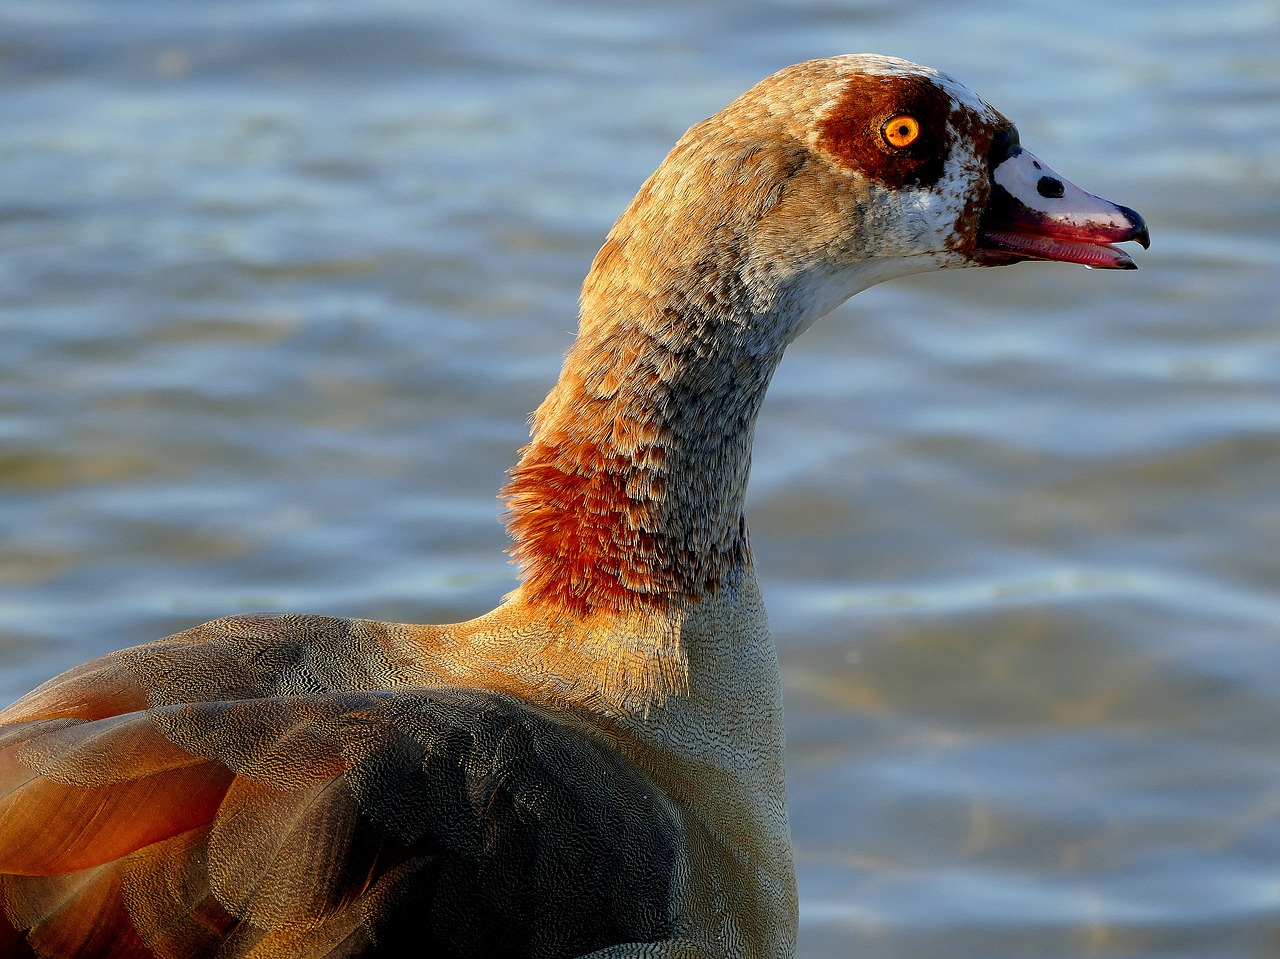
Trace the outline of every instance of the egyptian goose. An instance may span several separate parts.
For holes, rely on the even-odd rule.
[[[1122,270],[1135,264],[1114,243],[1149,238],[1138,214],[1079,190],[1021,147],[1013,124],[948,75],[899,60],[861,54],[799,63],[768,78],[683,136],[607,236],[582,290],[580,332],[504,491],[521,583],[494,611],[462,624],[411,625],[293,615],[233,616],[96,660],[54,678],[0,714],[0,954],[54,957],[352,956],[543,957],[791,957],[796,946],[797,900],[784,788],[780,677],[742,516],[754,426],[769,380],[788,342],[847,297],[877,282],[922,271],[1049,259]]]

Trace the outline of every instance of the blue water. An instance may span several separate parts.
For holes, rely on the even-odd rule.
[[[1079,185],[1141,210],[1155,238],[1137,273],[1101,274],[1052,264],[924,277],[869,290],[804,336],[778,373],[760,430],[749,515],[787,683],[791,803],[802,896],[802,957],[1259,957],[1280,954],[1280,136],[1280,10],[1274,2],[986,4],[725,0],[292,3],[8,0],[0,10],[0,692],[5,701],[70,664],[219,615],[266,608],[439,623],[484,612],[514,583],[494,495],[571,338],[578,284],[610,223],[679,134],[763,76],[797,59],[864,49],[899,55],[952,71],[1019,124],[1026,145]]]

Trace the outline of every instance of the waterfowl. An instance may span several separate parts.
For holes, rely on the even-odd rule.
[[[1020,146],[1015,126],[954,78],[890,57],[854,54],[797,64],[769,77],[683,136],[608,234],[582,289],[580,331],[504,490],[520,585],[492,611],[465,623],[416,625],[293,615],[238,615],[98,659],[51,679],[0,714],[0,956],[196,958],[201,957],[786,957],[795,954],[797,900],[784,789],[782,692],[743,513],[754,424],[772,373],[791,339],[852,294],[887,279],[928,270],[1054,260],[1122,270],[1135,264],[1115,243],[1149,240],[1138,213],[1081,191]]]

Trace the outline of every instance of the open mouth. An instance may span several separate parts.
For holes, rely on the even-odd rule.
[[[980,231],[980,245],[983,250],[1010,255],[1018,260],[1038,260],[1074,263],[1097,269],[1136,269],[1136,262],[1125,252],[1113,243],[1135,240],[1145,249],[1150,246],[1149,232],[1135,212],[1119,207],[1135,217],[1137,224],[1119,236],[1109,231],[1092,234],[1064,225],[1057,229],[1051,224],[1026,224],[1016,229],[1006,225],[1001,228],[982,227]]]

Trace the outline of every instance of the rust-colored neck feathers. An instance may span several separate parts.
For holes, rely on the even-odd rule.
[[[533,437],[506,487],[514,555],[522,567],[524,600],[558,607],[574,615],[673,612],[729,584],[749,559],[743,508],[754,420],[773,364],[735,363],[716,340],[718,319],[703,309],[678,314],[671,307],[648,306],[628,321],[591,322],[584,304],[584,325],[558,383],[534,417]],[[612,244],[601,251],[597,264],[623,254]]]
[[[699,152],[696,128],[647,184],[611,232],[583,287],[581,329],[557,384],[533,418],[533,436],[505,489],[514,554],[523,569],[522,598],[579,615],[642,612],[672,613],[730,584],[750,559],[743,510],[754,424],[765,389],[785,345],[767,286],[751,278],[747,236],[786,178],[773,159],[737,163],[740,174],[725,197],[716,164]]]

